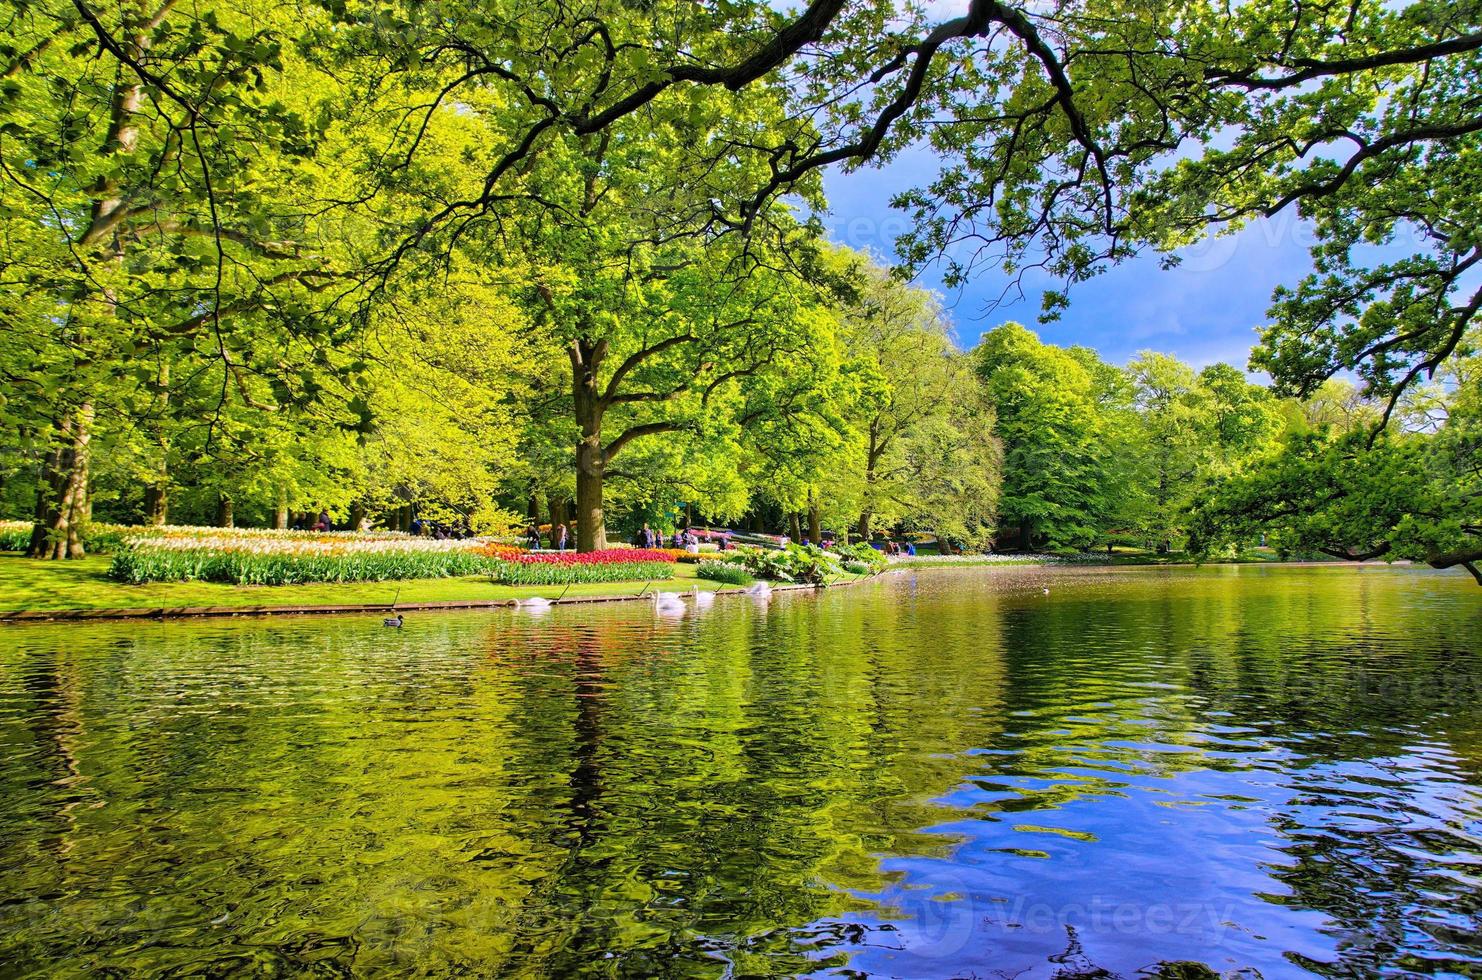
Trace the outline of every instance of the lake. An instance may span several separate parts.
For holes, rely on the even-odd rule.
[[[1224,566],[1200,569],[996,568],[903,572],[848,589],[721,600],[674,618],[640,604],[409,615],[401,632],[371,616],[7,627],[0,637],[0,975],[337,975],[1075,977],[1482,976],[1482,592],[1467,575],[1398,568]]]

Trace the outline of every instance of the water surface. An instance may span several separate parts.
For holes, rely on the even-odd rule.
[[[0,973],[8,975],[328,975],[1088,977],[1482,975],[1482,592],[1465,576],[1401,568],[935,569],[823,594],[778,594],[768,604],[734,597],[680,618],[658,618],[647,604],[411,616],[400,633],[371,616],[11,628],[0,634]]]

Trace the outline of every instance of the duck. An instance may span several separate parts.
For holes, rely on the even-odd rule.
[[[398,612],[396,616],[383,619],[383,627],[401,629],[404,623],[404,615]]]
[[[698,584],[692,587],[692,597],[697,607],[707,607],[714,603],[716,593],[712,591],[699,590]]]

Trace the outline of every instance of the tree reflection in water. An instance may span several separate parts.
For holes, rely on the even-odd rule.
[[[992,571],[923,572],[829,594],[779,596],[766,606],[735,600],[662,621],[645,604],[556,610],[537,619],[510,613],[420,617],[400,633],[353,620],[306,620],[16,629],[0,664],[0,791],[4,797],[0,955],[22,969],[100,972],[216,971],[641,975],[1160,976],[1470,970],[1477,951],[1481,613],[1463,578],[1398,570],[1278,569]]]

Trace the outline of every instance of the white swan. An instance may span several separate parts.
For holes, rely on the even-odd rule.
[[[534,609],[546,609],[552,605],[552,600],[537,596],[524,599],[516,599],[514,604],[518,607]]]
[[[697,607],[706,607],[714,603],[715,597],[715,592],[706,590],[700,590],[698,585],[692,586],[692,596]]]
[[[665,615],[682,614],[687,611],[687,605],[674,593],[657,593],[653,594],[653,605],[656,613]]]
[[[765,582],[757,582],[744,590],[745,594],[759,598],[770,598],[772,591],[771,587]]]

